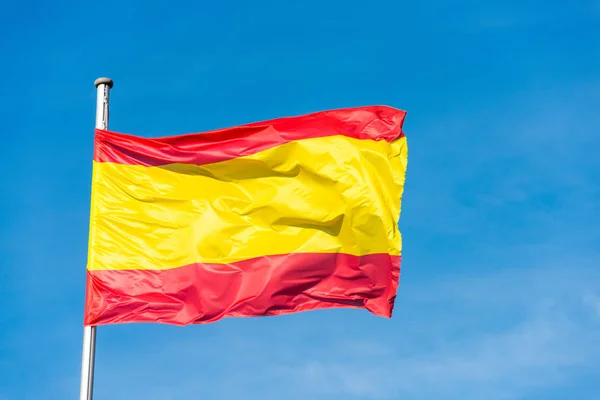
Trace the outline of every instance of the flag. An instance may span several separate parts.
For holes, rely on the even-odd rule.
[[[407,164],[407,144],[402,128],[406,112],[382,105],[333,110],[293,117],[282,118],[200,133],[158,138],[147,138],[98,129],[95,133],[84,324],[89,325],[142,322],[182,325],[213,322],[226,317],[272,316],[310,310],[343,307],[363,308],[378,316],[391,317],[399,281],[402,243],[398,225]]]

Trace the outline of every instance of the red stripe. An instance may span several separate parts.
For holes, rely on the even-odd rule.
[[[174,163],[207,164],[253,154],[291,141],[337,135],[344,135],[350,138],[393,141],[403,136],[402,127],[406,112],[385,106],[369,106],[320,112],[296,117],[282,118],[229,128],[200,133],[160,138],[145,138],[96,129],[94,161],[99,162],[110,162],[135,165],[154,166]]]
[[[375,254],[360,256],[330,253],[296,253],[292,254],[267,256],[230,264],[195,264],[169,270],[98,270],[88,271],[85,316],[85,325],[143,322],[183,325],[214,322],[226,317],[249,317],[278,315],[318,309],[349,307],[366,309],[378,316],[391,317],[399,281],[401,257],[384,254]]]

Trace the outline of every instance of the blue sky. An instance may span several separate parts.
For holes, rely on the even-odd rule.
[[[211,2],[108,1],[8,2],[0,10],[0,100],[2,183],[0,190],[0,290],[4,305],[0,310],[0,400],[73,399],[78,397],[95,99],[94,78],[113,77],[110,128],[147,137],[186,133],[332,108],[382,103],[408,110],[405,128],[409,144],[409,164],[400,226],[404,239],[402,274],[394,316],[390,321],[358,310],[328,310],[278,317],[230,320],[184,328],[144,324],[103,327],[98,330],[95,399],[403,399],[487,399],[595,399],[600,389],[600,112],[600,1],[515,1],[305,1]]]

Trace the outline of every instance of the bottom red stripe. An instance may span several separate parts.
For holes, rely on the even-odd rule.
[[[294,253],[294,254],[266,256],[229,264],[194,264],[167,270],[88,270],[85,312],[85,325],[94,325],[139,322],[146,322],[182,325],[213,322],[226,317],[246,317],[278,315],[318,309],[347,307],[364,308],[378,316],[391,317],[399,281],[401,257],[384,254],[373,254],[362,256],[331,253]]]

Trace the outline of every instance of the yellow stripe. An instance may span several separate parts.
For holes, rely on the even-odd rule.
[[[228,263],[265,255],[299,252],[340,252],[356,255],[375,253],[401,254],[401,237],[397,226],[407,160],[407,145],[404,137],[391,144],[385,141],[360,140],[339,136],[332,136],[291,142],[253,155],[201,166],[184,164],[150,167],[109,163],[94,163],[90,245],[88,264],[89,270],[124,269],[170,269],[194,263]]]

